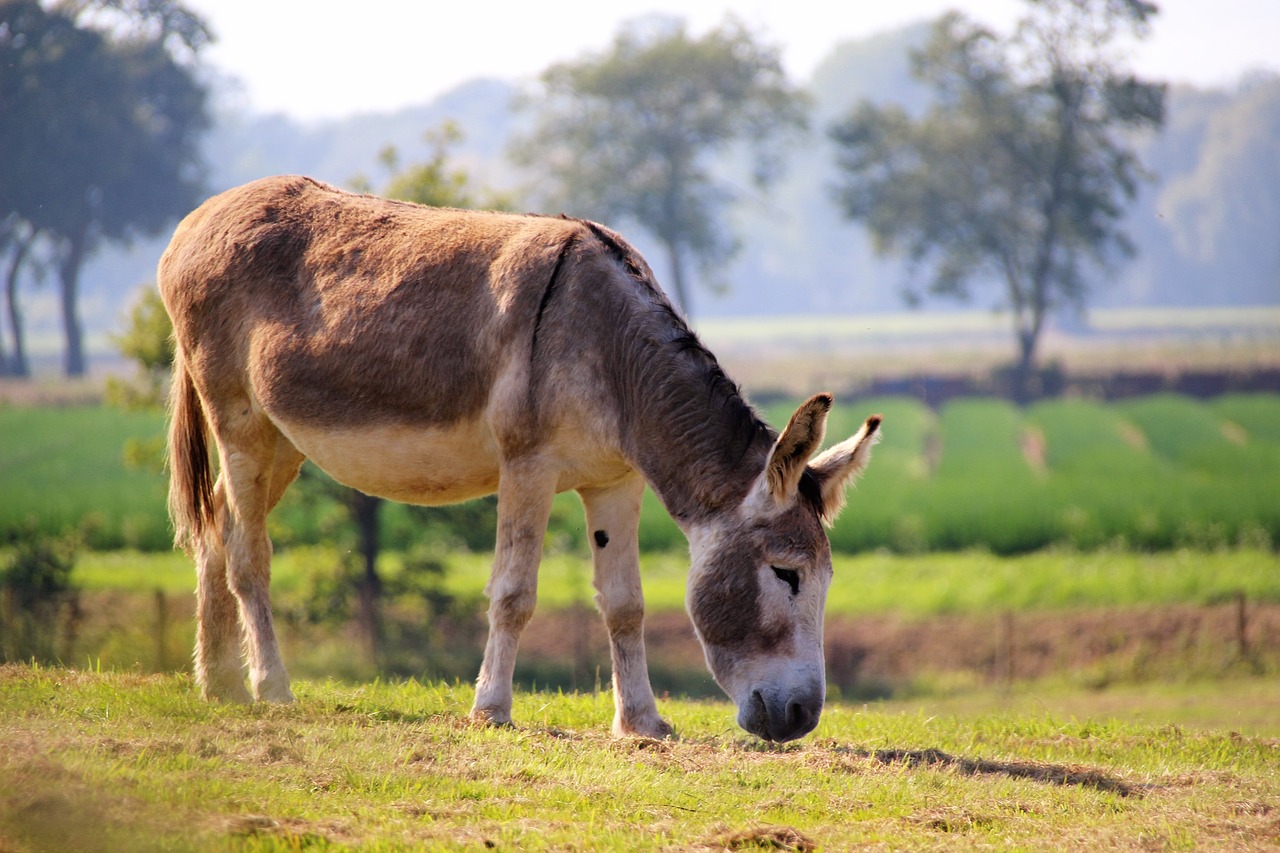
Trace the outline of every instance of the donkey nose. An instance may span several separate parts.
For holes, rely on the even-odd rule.
[[[803,737],[815,728],[819,720],[822,708],[822,700],[813,698],[777,697],[771,702],[757,689],[752,695],[753,719],[743,727],[769,741],[783,742]]]
[[[786,740],[801,737],[814,729],[818,723],[821,710],[821,705],[817,706],[804,702],[793,700],[788,703],[786,711],[786,721],[791,736],[779,739]]]

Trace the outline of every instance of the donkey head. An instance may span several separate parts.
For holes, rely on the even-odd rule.
[[[825,699],[825,670],[823,652],[823,614],[832,572],[830,548],[823,526],[832,522],[844,503],[845,490],[868,463],[871,446],[878,440],[879,415],[870,417],[855,436],[811,459],[822,441],[832,397],[821,393],[801,405],[772,448],[768,461],[741,506],[689,531],[692,563],[686,604],[714,678],[737,705],[739,726],[769,741],[786,741],[801,737],[816,727]]]

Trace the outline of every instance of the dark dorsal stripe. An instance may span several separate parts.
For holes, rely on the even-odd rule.
[[[530,353],[532,358],[536,358],[538,336],[542,326],[544,314],[555,290],[561,278],[566,259],[577,243],[577,236],[571,236],[562,247],[551,275],[541,297],[537,310],[532,336]]]

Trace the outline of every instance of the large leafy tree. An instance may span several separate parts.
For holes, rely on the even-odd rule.
[[[85,258],[102,240],[127,241],[140,234],[156,234],[199,201],[203,187],[197,140],[208,124],[205,89],[195,73],[195,56],[210,36],[200,19],[173,0],[85,0],[59,3],[47,9],[33,0],[6,0],[0,8],[0,146],[7,153],[0,171],[0,219],[9,235],[37,233],[50,242],[59,282],[66,347],[65,366],[68,375],[82,374],[86,368],[77,304],[80,271]],[[13,253],[24,243],[10,238]]]
[[[1131,147],[1132,130],[1160,127],[1164,112],[1165,85],[1140,80],[1124,69],[1118,50],[1128,36],[1143,36],[1157,7],[1143,0],[1028,0],[1027,14],[1007,39],[954,12],[939,19],[925,48],[913,56],[914,74],[934,91],[933,105],[917,116],[897,107],[862,104],[829,131],[838,151],[839,181],[834,193],[844,215],[867,226],[878,252],[900,254],[931,271],[927,291],[966,299],[975,281],[999,281],[1017,340],[1014,394],[1028,396],[1039,342],[1047,316],[1056,309],[1084,310],[1091,270],[1103,270],[1132,248],[1120,225],[1125,202],[1131,200],[1144,173]]]
[[[738,248],[723,222],[725,206],[742,194],[719,165],[735,146],[748,154],[756,185],[765,186],[778,174],[782,160],[780,144],[789,132],[805,127],[806,98],[787,81],[775,48],[762,44],[732,18],[698,39],[689,34],[680,20],[649,18],[621,30],[609,51],[575,62],[555,65],[542,74],[540,91],[527,102],[535,111],[535,129],[512,145],[515,160],[539,173],[547,206],[610,222],[631,221],[652,235],[666,252],[675,296],[685,311],[690,311],[689,270],[691,262],[710,280]]]

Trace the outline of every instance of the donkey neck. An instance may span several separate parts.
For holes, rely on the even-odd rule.
[[[763,469],[776,436],[743,397],[737,385],[728,378],[716,360],[662,296],[655,291],[646,310],[631,313],[623,333],[613,335],[608,345],[616,368],[620,440],[623,449],[682,529],[740,504]]]

